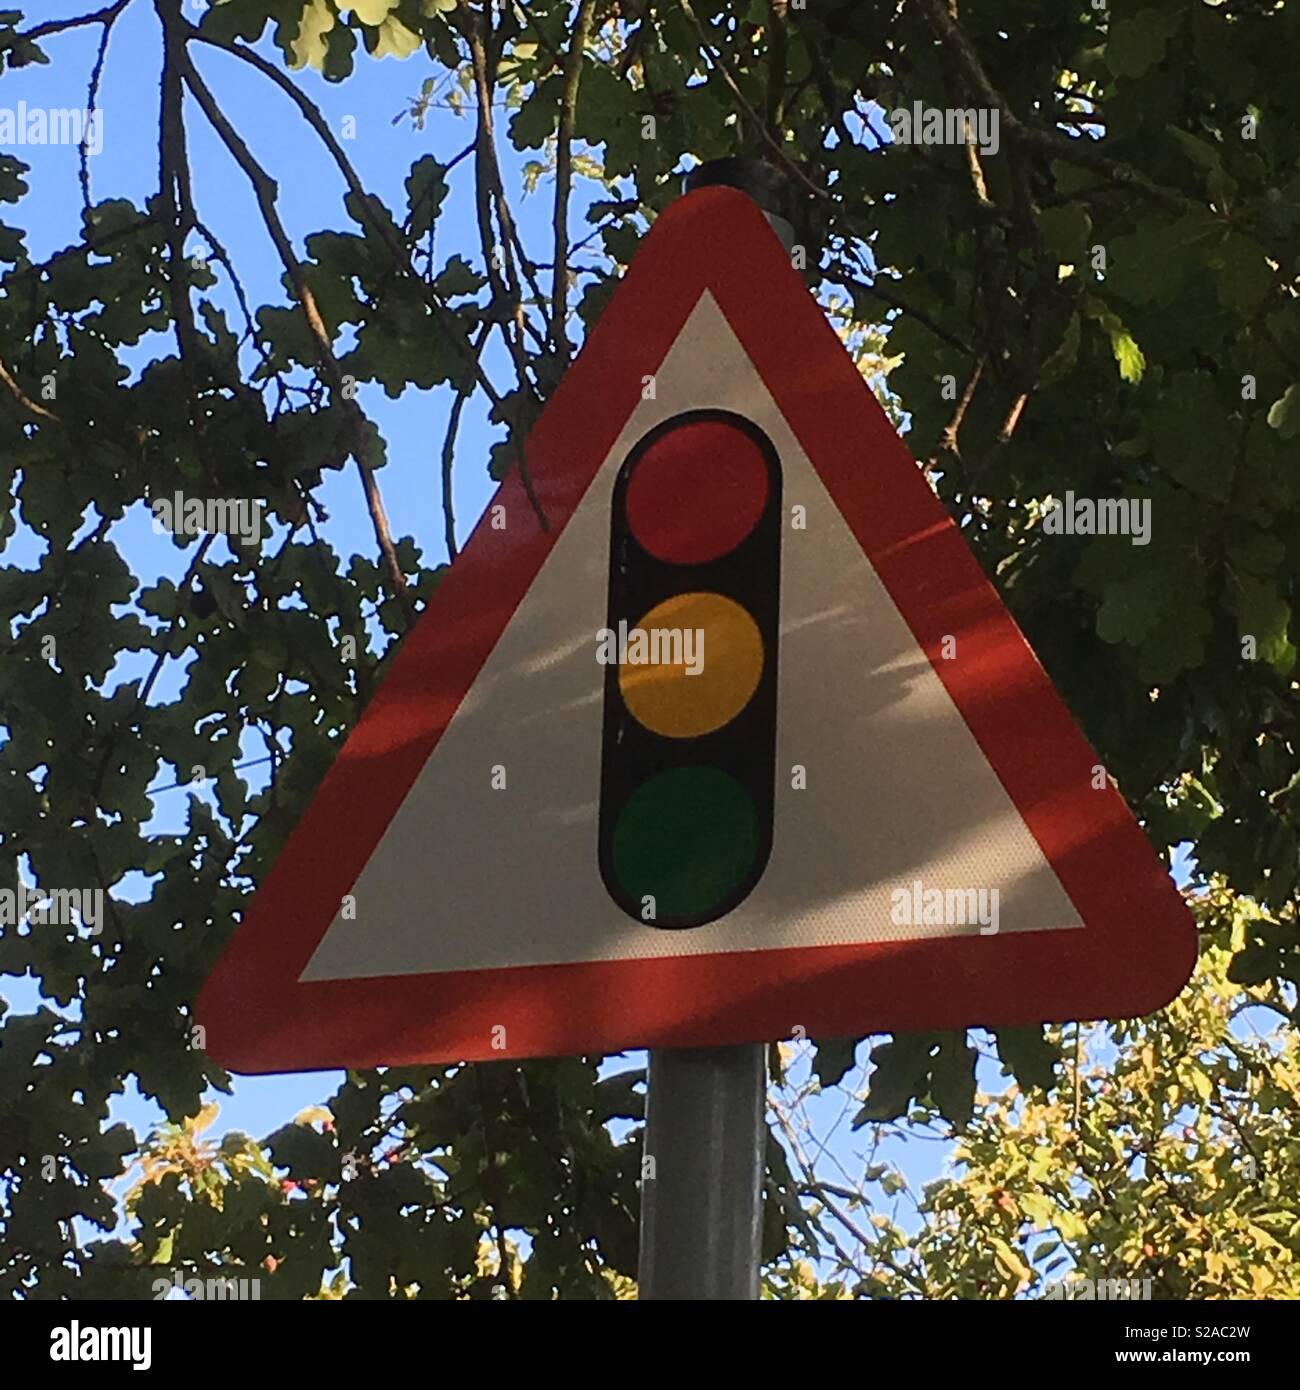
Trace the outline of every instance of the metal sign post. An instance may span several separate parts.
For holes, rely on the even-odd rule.
[[[641,1299],[741,1300],[758,1298],[764,1141],[765,1044],[748,1044],[718,1048],[651,1051],[648,1074],[649,1094],[644,1155],[654,1162],[643,1165],[639,1280]]]
[[[761,1247],[766,1045],[759,1043],[716,1048],[652,1050],[649,1055],[647,1117],[643,1163],[639,1287],[641,1299],[757,1300]],[[758,202],[788,252],[793,244],[793,227],[784,216],[782,175],[757,160],[725,159],[698,166],[687,178],[686,191],[719,184],[737,188]]]

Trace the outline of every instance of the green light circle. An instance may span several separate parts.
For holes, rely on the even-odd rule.
[[[612,869],[619,884],[635,903],[653,895],[656,920],[706,918],[733,895],[753,867],[759,850],[759,820],[750,795],[733,777],[713,767],[687,766],[659,773],[640,786],[630,797],[617,818],[612,837]]]

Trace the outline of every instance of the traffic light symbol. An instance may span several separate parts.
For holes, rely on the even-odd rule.
[[[603,881],[616,903],[638,921],[664,928],[690,928],[718,919],[738,905],[760,880],[771,850],[775,767],[782,479],[779,457],[767,436],[750,420],[725,410],[698,410],[665,420],[639,440],[621,467],[613,490],[598,857]]]

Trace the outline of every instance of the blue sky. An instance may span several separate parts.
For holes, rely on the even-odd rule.
[[[471,140],[472,119],[434,108],[423,132],[395,118],[433,69],[422,55],[407,61],[359,59],[352,79],[333,87],[309,71],[296,76],[338,131],[350,115],[357,130],[347,149],[364,182],[392,208],[404,207],[404,181],[412,161],[428,153],[447,160]],[[195,54],[206,80],[257,156],[279,181],[281,213],[294,240],[322,227],[346,226],[342,180],[297,111],[259,75],[214,49]],[[157,187],[158,28],[150,6],[132,5],[116,28],[101,91],[105,150],[91,161],[93,196],[142,200]],[[429,564],[445,560],[438,457],[451,395],[409,389],[395,402],[377,388],[362,388],[360,400],[387,438],[389,465],[378,475],[394,536],[413,535]],[[253,304],[281,299],[280,269],[246,182],[192,103],[187,110],[197,209],[228,248]],[[6,219],[27,229],[29,252],[38,260],[76,239],[81,207],[74,147],[15,150],[32,166],[30,195]],[[237,1079],[233,1096],[221,1096],[216,1135],[233,1128],[261,1136],[334,1091],[342,1073]],[[51,64],[4,75],[3,103],[51,107],[83,106],[99,30],[84,28],[47,41]],[[462,539],[489,499],[488,450],[501,431],[488,423],[481,394],[466,411],[457,449],[454,506]],[[354,468],[327,475],[320,497],[331,515],[322,532],[344,554],[374,555],[375,545]],[[179,579],[193,553],[152,532],[143,503],[113,535],[145,585],[164,575]],[[519,172],[529,155],[516,156],[502,137],[501,150],[524,242],[539,260],[550,261],[551,182],[546,178],[532,197],[519,195]],[[476,265],[480,258],[473,220],[471,167],[461,167],[437,229],[440,261],[459,251]],[[819,1143],[830,1133],[830,1159],[857,1173],[868,1132],[850,1135],[841,1095],[832,1092],[809,1106]],[[938,1175],[951,1146],[916,1137],[890,1139],[876,1156],[899,1164],[915,1186]],[[162,1117],[156,1106],[131,1091],[114,1105],[115,1114],[143,1133]],[[162,833],[180,827],[187,789],[160,790],[151,829]],[[41,553],[35,537],[21,528],[0,556],[0,563],[28,565]],[[37,994],[31,982],[2,978],[0,990],[18,1011],[33,1007]],[[170,663],[154,698],[173,699],[183,680],[184,666]],[[984,1061],[978,1078],[984,1090],[1003,1089],[996,1065]],[[509,380],[499,348],[484,364],[498,385]],[[137,363],[174,348],[170,337],[142,345]],[[581,199],[572,214],[572,238],[585,236]],[[116,678],[132,679],[146,662],[122,662]],[[225,286],[213,293],[220,302],[234,304]],[[278,62],[279,52],[265,42],[261,50]]]

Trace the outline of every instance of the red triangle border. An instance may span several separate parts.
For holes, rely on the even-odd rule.
[[[1136,1016],[1167,1004],[1188,979],[1196,956],[1195,924],[1167,872],[1114,786],[1093,789],[1095,757],[1025,640],[755,205],[733,189],[706,188],[684,197],[661,215],[526,443],[529,475],[551,530],[539,526],[515,469],[491,502],[506,508],[506,531],[481,521],[416,623],[200,993],[197,1010],[210,1056],[237,1073],[610,1052],[638,1046],[705,1046],[788,1037],[801,1027],[811,1036]],[[697,300],[710,291],[1086,924],[1084,929],[299,983],[300,974],[640,399],[643,378],[656,372]],[[940,659],[941,643],[955,635],[960,660]],[[463,904],[466,930],[474,930],[472,905]]]

